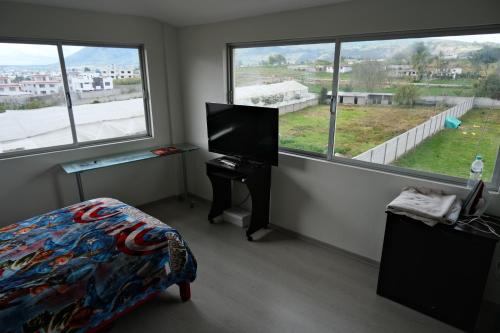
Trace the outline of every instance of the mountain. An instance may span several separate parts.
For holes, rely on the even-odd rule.
[[[494,47],[500,47],[500,43],[494,43],[488,42],[482,43],[461,41],[448,39],[434,38],[427,38],[423,39],[413,38],[408,39],[350,42],[342,43],[341,55],[345,58],[366,59],[385,59],[395,57],[407,57],[411,54],[416,43],[423,42],[427,47],[431,55],[455,56],[458,58],[466,57],[472,53],[487,46]],[[317,60],[333,60],[334,46],[331,42],[321,44],[295,45],[253,48],[243,48],[235,50],[236,59],[239,65],[248,66],[256,65],[268,59],[269,55],[274,54],[280,54],[286,57],[288,63],[294,64],[307,63],[313,62]]]
[[[138,66],[139,62],[138,49],[122,48],[92,47],[83,47],[82,49],[74,53],[69,56],[65,57],[65,63],[67,68],[74,67],[108,65],[133,66]]]

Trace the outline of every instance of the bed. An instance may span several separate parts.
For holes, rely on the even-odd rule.
[[[185,241],[176,230],[135,208],[114,199],[100,198],[87,201],[13,224],[0,229],[0,320],[2,333],[33,332],[94,332],[106,327],[115,319],[175,284],[180,287],[181,299],[185,301],[190,297],[190,284],[196,277],[196,261]]]

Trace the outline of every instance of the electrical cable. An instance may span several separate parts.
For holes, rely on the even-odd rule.
[[[460,220],[456,222],[460,224],[460,225],[464,225],[469,227],[477,231],[482,233],[495,235],[496,237],[500,238],[500,234],[490,225],[490,223],[494,225],[499,226],[500,225],[496,223],[491,221],[486,221],[484,220],[480,217],[474,217],[467,220]],[[477,223],[483,227],[487,229],[487,230],[482,229],[474,225],[473,224],[473,223]]]

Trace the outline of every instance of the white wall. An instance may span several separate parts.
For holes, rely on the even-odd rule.
[[[34,156],[0,160],[0,225],[7,224],[79,201],[74,176],[63,174],[58,165],[59,163],[166,144],[170,143],[170,137],[183,138],[182,125],[173,126],[173,134],[169,129],[169,110],[180,110],[180,97],[177,89],[171,95],[167,89],[167,80],[169,86],[178,86],[178,72],[165,70],[165,64],[170,68],[177,68],[177,57],[171,50],[177,50],[176,30],[155,20],[129,16],[114,15],[38,6],[0,2],[0,37],[45,38],[117,43],[144,43],[146,52],[151,101],[151,105],[154,128],[154,138],[140,141],[52,153]],[[178,168],[177,156],[145,161],[86,173],[82,176],[87,198],[103,196],[111,196],[132,204],[141,204],[179,193]]]
[[[391,0],[355,0],[336,5],[227,22],[180,29],[181,72],[186,140],[204,146],[204,153],[191,158],[189,165],[190,191],[207,199],[212,199],[211,186],[205,174],[204,161],[214,156],[206,151],[207,139],[204,105],[205,101],[226,102],[225,61],[225,44],[231,42],[264,41],[305,37],[316,37],[477,25],[498,23],[500,4],[497,0],[466,1],[462,0],[435,1],[431,0],[409,1]],[[278,168],[273,168],[271,222],[275,224],[374,260],[380,260],[385,224],[384,207],[400,192],[401,188],[408,185],[438,187],[463,195],[465,190],[456,187],[380,172],[294,156],[281,154]],[[500,214],[500,198],[495,194],[491,208],[492,213]]]

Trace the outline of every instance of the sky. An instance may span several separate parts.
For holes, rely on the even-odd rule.
[[[52,45],[20,44],[12,43],[0,43],[0,65],[50,65],[58,62],[57,46]],[[500,34],[484,34],[482,35],[453,36],[437,37],[438,39],[451,40],[456,40],[466,42],[489,42],[500,43]],[[65,57],[73,54],[83,48],[82,46],[64,46],[63,50]]]
[[[459,36],[455,36],[439,37],[439,39],[451,40],[455,40],[467,42],[491,42],[500,44],[500,34],[485,34],[481,35],[475,35]]]
[[[58,58],[57,47],[54,45],[21,44],[14,43],[0,43],[0,65],[46,65],[58,63]],[[80,46],[64,46],[63,49],[65,57],[66,57],[84,48]]]

